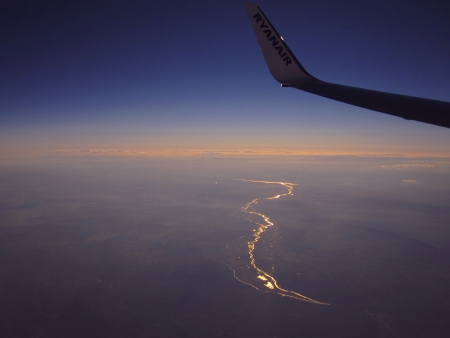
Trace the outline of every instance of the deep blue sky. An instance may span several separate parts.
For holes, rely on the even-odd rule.
[[[0,7],[0,134],[1,147],[43,146],[53,148],[112,148],[191,147],[195,148],[234,147],[246,148],[271,146],[309,148],[358,147],[364,150],[450,152],[450,131],[443,128],[412,122],[336,102],[293,89],[281,88],[268,72],[241,1],[16,1]],[[256,1],[270,19],[302,64],[312,75],[330,82],[434,99],[450,101],[450,6],[444,1],[289,1]]]

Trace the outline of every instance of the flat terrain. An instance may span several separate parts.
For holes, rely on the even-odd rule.
[[[158,158],[60,157],[1,165],[0,171],[0,331],[9,337],[320,337],[449,337],[450,331],[450,162],[440,159],[352,158],[340,157],[200,158]],[[275,224],[262,234],[254,249],[256,265],[275,278],[280,286],[329,305],[319,305],[284,297],[264,287],[249,259],[248,244],[262,219],[242,212],[242,208],[255,198],[261,198],[252,209],[267,216]],[[234,179],[294,182],[293,195],[270,200],[266,198],[285,193],[286,186],[240,181]]]

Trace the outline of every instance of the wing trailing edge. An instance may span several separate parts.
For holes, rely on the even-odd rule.
[[[300,63],[271,23],[259,7],[251,3],[244,3],[245,7],[257,39],[270,72],[275,79],[284,87],[291,87],[338,101],[410,120],[418,121],[443,127],[450,128],[450,102],[440,101],[383,92],[335,84],[319,80],[308,73]]]

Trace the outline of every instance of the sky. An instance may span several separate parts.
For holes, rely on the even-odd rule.
[[[282,88],[270,75],[251,27],[242,1],[109,1],[18,1],[0,4],[0,152],[4,155],[55,152],[74,152],[81,151],[145,153],[172,151],[266,151],[392,153],[450,155],[450,130],[358,108],[290,88]],[[257,2],[308,72],[319,79],[335,83],[450,102],[450,6],[444,1],[330,1],[274,1],[262,0]]]

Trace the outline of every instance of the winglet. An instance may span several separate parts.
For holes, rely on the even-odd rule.
[[[264,57],[270,71],[273,77],[284,86],[288,87],[295,85],[301,85],[316,79],[309,74],[302,66],[273,26],[269,21],[262,11],[257,5],[250,3],[244,3],[248,15]]]

